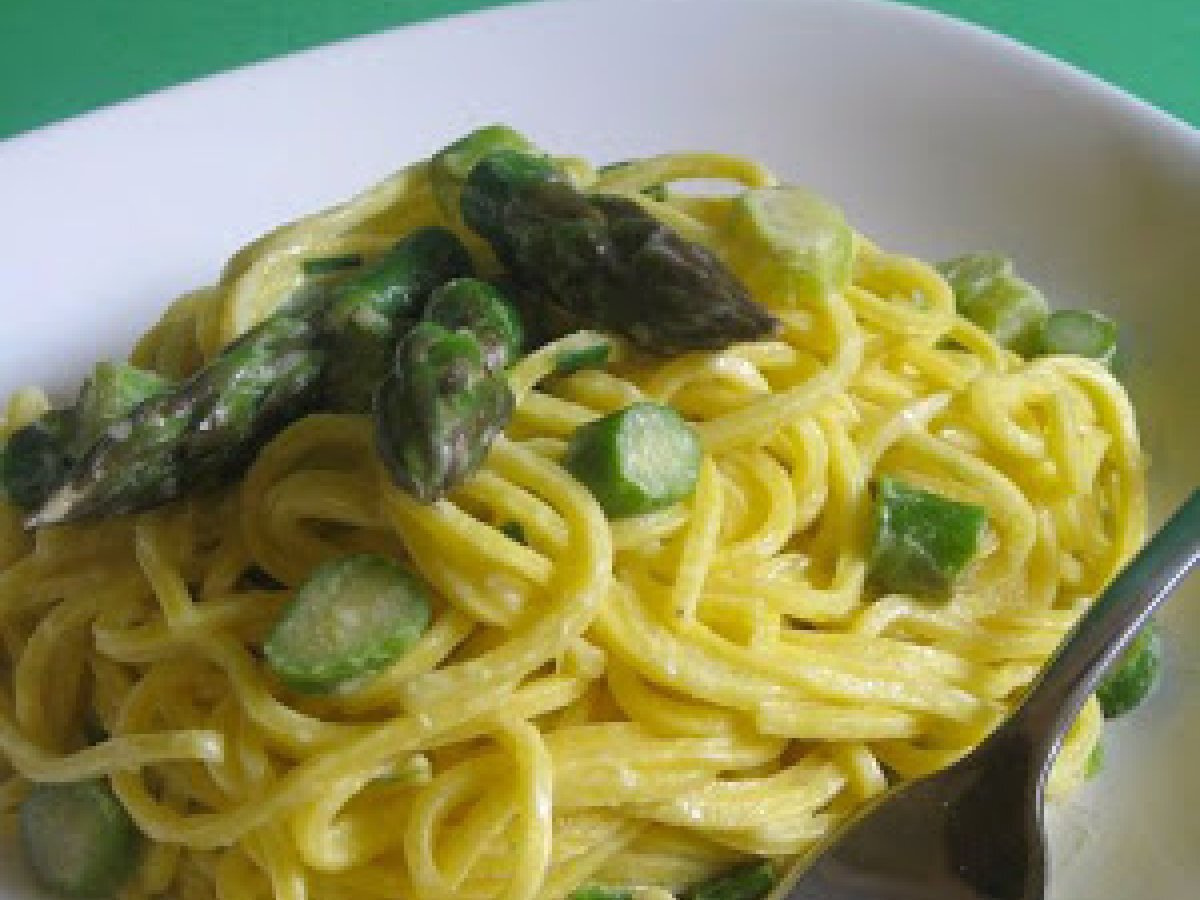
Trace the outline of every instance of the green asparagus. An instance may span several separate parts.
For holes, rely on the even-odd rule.
[[[891,476],[883,476],[876,486],[869,565],[872,582],[881,590],[905,593],[920,597],[944,597],[950,589],[954,580],[977,553],[986,523],[986,511],[978,505],[959,502],[909,485]]]
[[[174,389],[154,396],[138,406],[129,416],[109,425],[98,442],[71,468],[65,479],[27,521],[31,527],[135,511],[158,505],[190,490],[214,486],[234,476],[247,464],[262,443],[312,406],[324,356],[315,328],[309,321],[279,312],[241,336],[217,358]]]
[[[74,462],[81,458],[103,435],[109,426],[127,416],[145,400],[168,390],[169,382],[157,374],[120,363],[100,362],[82,386],[74,406],[50,410],[33,422],[14,433],[0,454],[0,492],[21,508],[32,511],[41,506],[64,479]]]
[[[155,373],[124,364],[105,361],[96,365],[91,376],[82,386],[74,411],[72,434],[69,444],[69,455],[74,459],[80,458],[98,441],[109,426],[130,414],[136,407],[149,398],[166,392],[170,386],[169,380]]]
[[[480,466],[492,442],[510,418],[515,402],[503,372],[490,370],[479,342],[469,329],[451,330],[435,322],[422,321],[398,345],[393,372],[381,383],[375,403],[377,449],[396,483],[422,501],[434,501]]]
[[[1118,351],[1118,327],[1112,319],[1100,313],[1090,310],[1063,309],[1052,312],[1045,322],[1039,336],[1038,355],[1074,355],[1098,360],[1110,367]]]
[[[507,367],[518,359],[523,348],[524,338],[521,319],[513,304],[493,285],[475,278],[459,278],[444,284],[432,293],[427,306],[425,318],[450,330],[468,329],[480,344],[485,365],[489,370],[497,371]]]
[[[952,288],[959,313],[993,336],[997,342],[1024,356],[1032,356],[1037,352],[1039,336],[1048,312],[1047,302],[1037,288],[1016,275],[1011,260],[994,254],[967,254],[939,264],[938,268]]]
[[[322,328],[327,346],[327,362],[322,377],[326,407],[347,412],[369,412],[375,388],[387,373],[397,340],[416,320],[432,289],[451,279],[471,273],[471,262],[466,250],[452,232],[435,226],[417,229],[399,241],[373,265],[331,288],[333,293],[322,312]]]
[[[734,200],[728,226],[731,236],[731,263],[758,295],[809,296],[819,297],[844,288],[850,279],[854,250],[854,234],[840,209],[822,198],[798,186],[782,185],[746,190]]]
[[[506,148],[482,157],[469,172],[461,195],[462,216],[468,226],[487,240],[509,272],[571,314],[579,325],[623,333],[642,350],[662,354],[699,349],[719,349],[735,341],[761,338],[775,330],[775,318],[751,300],[745,288],[708,249],[684,239],[631,200],[615,196],[587,196],[576,189],[550,159]]]
[[[556,358],[554,372],[557,376],[568,375],[589,368],[602,368],[607,364],[612,353],[612,347],[609,342],[605,341],[574,350],[562,350]]]
[[[601,885],[585,885],[573,891],[569,896],[568,900],[633,900],[634,892],[631,888],[617,887],[612,887]]]
[[[268,666],[291,688],[308,693],[322,693],[383,668],[407,651],[428,628],[431,610],[428,588],[418,577],[389,558],[371,554],[358,554],[332,560],[316,567],[283,612],[263,647]]]
[[[477,129],[450,144],[434,155],[430,163],[430,179],[436,201],[444,216],[451,222],[458,221],[460,216],[460,201],[463,185],[470,171],[481,158],[500,149],[509,149],[533,154],[538,152],[533,144],[521,134],[505,125],[495,124]]]
[[[348,253],[333,256],[312,258],[304,260],[302,264],[302,271],[309,276],[316,276],[330,274],[357,267],[362,265],[363,260],[361,255],[356,253]]]
[[[27,484],[44,484],[57,471],[49,496],[32,506],[31,527],[136,511],[161,504],[188,491],[214,487],[238,476],[264,442],[298,417],[319,407],[341,411],[367,411],[375,386],[385,377],[398,332],[414,319],[434,286],[469,269],[469,259],[459,240],[445,229],[429,228],[413,231],[372,267],[329,286],[299,293],[179,386],[151,395],[125,416],[112,421],[113,400],[135,392],[108,388],[93,399],[86,388],[80,402],[80,411],[95,410],[103,426],[94,445],[66,467],[50,455],[44,436],[39,436],[41,457],[26,451],[4,466],[15,469],[26,499],[39,497]],[[93,386],[113,381],[92,379]],[[133,380],[126,371],[120,383]]]
[[[1149,695],[1158,682],[1160,676],[1162,652],[1161,640],[1156,623],[1152,619],[1136,636],[1104,678],[1096,691],[1096,695],[1106,718],[1115,718],[1123,715],[1140,705]]]
[[[726,872],[694,887],[687,894],[688,900],[759,900],[767,895],[774,885],[778,877],[775,867],[769,860],[755,859],[740,864]]]
[[[20,807],[19,826],[25,853],[38,880],[49,889],[68,897],[99,897],[112,895],[130,877],[137,862],[138,832],[130,817],[105,781],[93,780],[72,783],[35,785]]]
[[[579,427],[571,437],[564,464],[573,475],[588,487],[608,516],[614,518],[643,514],[664,508],[691,494],[697,483],[702,451],[699,440],[691,426],[671,407],[648,402],[639,402]]]
[[[22,510],[34,510],[42,504],[65,475],[71,465],[67,445],[69,434],[68,421],[73,413],[66,411],[53,411],[42,418],[20,428],[11,435],[0,450],[0,494]]]

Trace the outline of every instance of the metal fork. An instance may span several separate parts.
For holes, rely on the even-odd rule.
[[[1170,594],[1200,557],[1200,491],[1195,491],[1116,579],[1078,623],[1017,711],[975,750],[945,770],[893,790],[852,821],[823,848],[796,866],[770,896],[774,900],[1042,900],[1046,885],[1046,846],[1043,816],[1043,793],[1047,774],[1068,729],[1089,694],[1156,607]]]

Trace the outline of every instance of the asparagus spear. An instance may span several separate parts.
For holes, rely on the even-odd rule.
[[[516,359],[521,343],[520,321],[513,306],[495,287],[473,279],[458,279],[440,288],[431,299],[424,318],[398,346],[393,372],[381,385],[375,404],[378,449],[395,482],[424,502],[439,498],[450,487],[464,479],[481,464],[491,443],[510,419],[515,402],[502,369]]]
[[[30,527],[131,512],[159,505],[188,491],[216,486],[237,476],[264,443],[293,420],[319,406],[350,412],[368,409],[370,392],[385,375],[397,332],[414,319],[430,291],[441,281],[465,270],[470,262],[460,242],[446,229],[428,228],[411,232],[373,266],[335,285],[302,292],[229,346],[219,356],[177,387],[147,399],[127,416],[107,424],[98,441],[75,463],[27,521]]]
[[[156,374],[122,363],[100,362],[82,386],[74,406],[51,410],[12,435],[0,456],[0,492],[23,509],[34,510],[41,506],[66,475],[74,463],[95,444],[109,425],[126,416],[148,397],[166,390],[170,382]]]
[[[503,369],[519,358],[524,342],[521,319],[514,305],[496,286],[475,278],[459,278],[444,284],[431,295],[425,315],[427,320],[440,324],[449,329],[467,329],[479,341],[485,365],[489,370]]]
[[[175,498],[189,490],[214,486],[241,470],[265,440],[310,407],[325,356],[314,325],[303,318],[281,313],[268,318],[235,341],[227,350],[175,389],[153,397],[137,407],[130,416],[110,425],[99,441],[74,465],[65,480],[26,522],[31,527],[142,510]]]
[[[481,158],[498,149],[509,148],[533,153],[537,150],[524,136],[505,125],[495,124],[476,129],[442,149],[430,161],[430,179],[436,202],[443,213],[450,221],[457,221],[460,214],[460,198],[463,185],[469,172]]]
[[[612,196],[588,196],[576,190],[550,159],[507,147],[484,156],[469,172],[462,190],[461,209],[465,223],[489,242],[499,258],[514,276],[543,293],[585,325],[626,334],[639,348],[659,354],[698,349],[719,349],[735,341],[760,338],[772,332],[777,321],[762,307],[753,302],[745,288],[708,249],[684,239],[629,199]]]
[[[335,286],[321,319],[328,346],[328,360],[322,378],[327,406],[343,412],[369,412],[373,393],[388,371],[397,339],[419,317],[423,303],[435,287],[450,279],[471,273],[471,262],[466,250],[452,232],[440,227],[422,227],[410,233],[368,269]]]
[[[73,413],[73,433],[70,440],[70,457],[76,460],[83,455],[96,443],[111,424],[123,418],[144,401],[169,389],[170,381],[156,373],[118,362],[103,361],[95,365],[92,376],[82,386]]]
[[[378,451],[396,483],[422,501],[438,500],[448,488],[463,480],[481,464],[489,446],[510,418],[515,401],[502,373],[489,372],[478,340],[466,330],[452,331],[434,322],[421,322],[399,343],[393,373],[381,384],[376,400],[376,429]]]

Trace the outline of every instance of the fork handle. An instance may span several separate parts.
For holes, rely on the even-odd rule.
[[[1028,694],[1026,701],[1003,728],[1024,731],[1049,759],[1057,752],[1065,735],[1090,693],[1095,689],[1105,673],[1151,615],[1200,558],[1200,490],[1194,490],[1188,499],[1117,577],[1078,622]]]

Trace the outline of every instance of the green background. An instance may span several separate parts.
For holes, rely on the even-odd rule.
[[[0,138],[112,102],[233,66],[396,25],[479,8],[504,5],[502,0],[0,0]],[[1076,64],[1196,125],[1200,125],[1200,0],[923,0],[922,5],[980,23]]]

